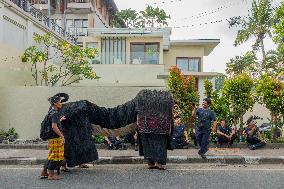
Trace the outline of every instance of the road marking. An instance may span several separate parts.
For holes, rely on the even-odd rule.
[[[284,167],[283,169],[262,169],[264,168],[259,169],[255,169],[240,167],[242,168],[237,169],[233,168],[235,169],[227,168],[229,169],[217,169],[213,168],[209,169],[210,168],[191,169],[168,169],[166,170],[175,171],[284,171]]]
[[[171,171],[284,171],[284,168],[276,168],[278,169],[270,168],[254,168],[240,167],[239,169],[235,168],[226,168],[228,169],[217,168],[211,167],[213,168],[169,168],[166,170]],[[33,168],[29,167],[25,168],[21,167],[13,167],[9,168],[7,167],[3,167],[5,168],[0,168],[0,170],[40,170],[43,168]],[[88,170],[96,169],[94,170],[122,170],[121,167],[116,168],[114,167],[108,167],[103,168],[99,167],[95,167]],[[137,170],[148,170],[143,168],[142,168],[140,169],[134,169]]]

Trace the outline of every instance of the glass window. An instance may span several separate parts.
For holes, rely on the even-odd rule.
[[[159,62],[159,43],[131,43],[131,63],[134,64],[158,64]]]
[[[190,58],[189,61],[189,71],[194,72],[198,72],[199,70],[199,59],[195,58]]]
[[[106,38],[102,38],[101,45],[101,60],[102,64],[126,64],[126,38],[112,37],[104,37]]]
[[[98,48],[98,42],[87,42],[86,45],[87,48]],[[94,57],[96,58],[90,60],[90,63],[93,64],[101,64],[99,56]]]
[[[144,44],[132,44],[131,47],[131,51],[132,63],[135,64],[142,64],[142,63],[144,60]]]
[[[71,19],[67,19],[66,22],[66,28],[67,32],[74,34],[74,31],[73,26],[74,28],[73,24],[73,20]]]
[[[75,19],[74,21],[75,29],[75,33],[77,33],[77,35],[82,36],[87,35],[88,21],[87,19]]]
[[[146,44],[145,46],[146,48],[145,63],[154,64],[158,64],[159,55],[158,50],[158,44]]]
[[[177,58],[177,66],[180,70],[181,68],[181,71],[185,72],[188,71],[188,58]]]
[[[181,71],[186,72],[199,72],[200,70],[200,58],[191,58],[184,57],[180,58],[177,58],[177,63],[176,61],[177,67],[181,69]]]

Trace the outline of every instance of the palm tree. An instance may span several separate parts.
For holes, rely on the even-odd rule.
[[[270,76],[275,77],[277,78],[282,76],[284,72],[284,55],[282,52],[273,50],[271,50],[267,52],[266,56],[266,60],[264,64],[262,66],[263,71],[269,75]]]
[[[240,26],[241,28],[238,32],[237,36],[234,43],[234,46],[237,46],[247,41],[249,38],[254,37],[256,38],[255,42],[252,47],[255,52],[261,48],[261,49],[263,60],[264,63],[266,54],[264,46],[264,40],[266,36],[272,37],[272,33],[271,30],[273,22],[274,13],[272,5],[272,0],[253,0],[252,5],[251,14],[250,16],[246,18],[236,17],[231,18],[229,22],[229,26],[230,28],[234,26]]]
[[[229,60],[231,61],[226,64],[226,67],[227,65],[226,72],[230,77],[235,76],[240,74],[245,73],[250,75],[252,72],[255,72],[259,70],[259,66],[258,65],[256,56],[254,52],[250,51],[248,51],[242,56],[237,56],[234,58]]]

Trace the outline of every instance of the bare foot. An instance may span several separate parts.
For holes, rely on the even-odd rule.
[[[160,170],[166,170],[166,169],[163,165],[159,164],[156,164],[156,167]]]
[[[48,176],[48,180],[59,180],[64,178],[60,176],[56,176],[55,175],[51,176]]]
[[[151,169],[157,169],[157,166],[153,165],[148,165],[148,167],[146,168]]]

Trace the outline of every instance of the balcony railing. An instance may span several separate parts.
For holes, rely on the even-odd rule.
[[[93,4],[91,0],[69,0],[67,4],[67,9],[68,9],[73,13],[91,13],[94,9],[94,8]]]
[[[67,29],[68,33],[69,33],[75,36],[87,36],[88,32],[87,34],[87,29],[89,28],[83,27],[68,27]]]
[[[64,30],[63,28],[58,25],[44,14],[44,13],[35,8],[26,0],[9,0],[15,4],[24,11],[30,14],[31,15],[46,26],[53,31],[57,33],[61,36],[65,38],[67,40],[72,43],[76,43],[76,38],[72,35]]]
[[[139,57],[132,57],[138,52],[118,52],[116,51],[106,52],[103,50],[104,51],[100,51],[97,57],[91,60],[90,59],[90,64],[94,64],[111,65],[123,65],[128,64],[126,65],[131,65],[136,66],[134,65],[141,66],[150,66],[150,65],[154,66],[162,64],[162,63],[159,58],[160,57],[155,57],[148,55],[143,56]],[[146,54],[143,52],[141,52],[141,54]]]
[[[31,0],[30,2],[33,4],[47,4],[47,1],[45,0]]]
[[[90,0],[70,0],[67,2],[72,3],[88,3],[92,1]]]

